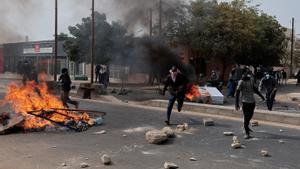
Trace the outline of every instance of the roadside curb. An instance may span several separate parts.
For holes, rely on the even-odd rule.
[[[106,104],[118,106],[132,107],[144,109],[149,110],[155,110],[160,112],[163,113],[166,111],[166,107],[162,107],[147,105],[149,101],[141,102],[127,102],[129,103],[121,102],[116,103],[114,102],[101,100],[89,99],[82,99],[78,97],[72,97],[75,99],[79,101],[83,101],[85,102]],[[186,110],[186,102],[184,106],[185,107],[179,114],[187,115],[198,116],[201,118],[207,117],[217,119],[236,121],[242,122],[243,120],[242,116],[242,112],[237,112],[237,116],[236,117],[225,115],[220,115],[212,113],[208,113],[199,111],[192,111]],[[261,124],[271,126],[275,126],[280,127],[293,129],[300,130],[300,125],[296,125],[284,123],[272,122],[273,121],[256,120]]]
[[[237,111],[233,108],[229,107],[215,105],[211,105],[194,103],[185,103],[183,109],[183,110],[195,112],[199,112],[212,115],[225,116],[236,118],[242,118],[242,113],[241,111]],[[255,113],[253,119],[256,120],[270,122],[276,123],[280,123],[290,125],[300,126],[300,112],[299,114],[293,113],[286,113],[274,111],[258,110],[256,108]],[[148,106],[164,108],[166,108],[168,104],[168,101],[164,100],[151,100],[143,102],[143,105]]]

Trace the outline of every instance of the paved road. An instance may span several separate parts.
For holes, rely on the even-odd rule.
[[[118,105],[99,103],[81,102],[81,108],[88,108],[107,112],[105,123],[101,126],[92,128],[86,132],[78,133],[72,131],[62,132],[42,132],[22,134],[13,134],[0,136],[0,169],[75,169],[80,168],[80,163],[83,162],[89,163],[91,168],[134,169],[158,169],[162,168],[165,161],[175,162],[182,169],[254,169],[300,169],[299,155],[300,151],[300,134],[299,130],[287,129],[283,129],[284,132],[280,133],[280,128],[269,126],[260,126],[255,128],[254,139],[246,141],[242,138],[241,122],[232,121],[228,121],[220,119],[215,119],[216,127],[204,127],[202,124],[202,117],[183,114],[174,113],[172,119],[173,124],[188,122],[193,129],[188,133],[181,133],[164,145],[153,145],[147,144],[144,138],[145,129],[154,128],[160,128],[165,127],[163,123],[165,116],[164,111],[157,109],[143,108],[139,108],[123,105]],[[233,150],[230,146],[233,138],[223,136],[223,131],[233,131],[238,135],[245,148],[237,150]],[[100,157],[104,153],[111,155],[114,164],[109,167],[104,167],[101,163]],[[267,149],[273,157],[261,157],[259,153],[261,149]],[[108,134],[100,135],[93,134],[96,131],[106,130]],[[189,157],[195,157],[197,161],[189,161]],[[285,140],[285,144],[280,144],[279,139]],[[65,168],[60,165],[65,162],[68,164]],[[125,133],[128,137],[122,137]]]

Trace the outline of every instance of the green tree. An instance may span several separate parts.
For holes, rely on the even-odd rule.
[[[95,11],[95,63],[100,64],[106,64],[113,59],[114,54],[121,46],[122,40],[126,35],[127,31],[125,27],[119,22],[112,22],[111,24],[107,22],[106,15]],[[76,60],[80,62],[85,62],[89,63],[91,60],[90,54],[91,50],[91,17],[83,18],[81,23],[74,26],[69,26],[69,31],[71,35],[65,42],[66,51],[71,52]],[[74,54],[77,53],[77,55]]]
[[[178,45],[185,46],[190,52],[194,58],[197,68],[200,67],[200,59],[213,57],[218,58],[223,62],[223,68],[225,69],[227,65],[235,62],[250,65],[266,64],[266,66],[278,64],[281,56],[283,55],[286,47],[284,29],[275,18],[263,13],[259,12],[256,6],[250,8],[245,0],[235,0],[231,2],[221,2],[219,3],[215,0],[211,1],[205,0],[197,0],[192,2],[191,1],[190,12],[183,16],[177,17],[169,22],[165,30],[167,39],[170,45],[174,46]]]

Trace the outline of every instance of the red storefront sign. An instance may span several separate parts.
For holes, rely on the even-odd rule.
[[[35,46],[35,53],[40,53],[40,46],[41,45],[37,44]]]

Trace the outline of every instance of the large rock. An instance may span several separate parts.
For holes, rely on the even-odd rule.
[[[105,165],[110,165],[111,163],[111,157],[108,155],[104,154],[101,158],[102,163]]]
[[[203,122],[204,126],[214,126],[215,124],[214,125],[214,120],[210,118],[206,118],[202,120],[204,121]]]
[[[163,131],[157,130],[151,130],[153,131],[148,131],[145,136],[146,136],[146,141],[147,139],[148,143],[153,144],[160,144],[166,142],[168,138],[167,133],[166,135]]]
[[[164,164],[164,168],[167,169],[175,169],[179,168],[176,164],[169,162],[165,162]]]
[[[175,135],[175,134],[174,130],[169,127],[165,127],[162,129],[162,133],[163,132],[169,137],[174,137]]]
[[[89,164],[88,164],[84,162],[80,164],[81,169],[82,168],[86,168],[89,167]]]
[[[262,156],[267,157],[271,156],[270,155],[268,151],[266,150],[261,150],[261,152],[260,152]]]

